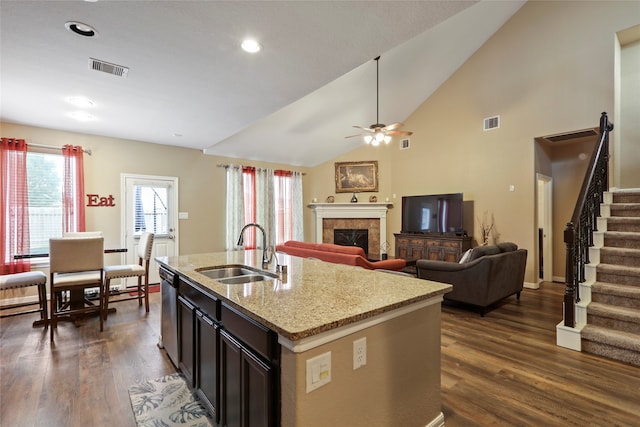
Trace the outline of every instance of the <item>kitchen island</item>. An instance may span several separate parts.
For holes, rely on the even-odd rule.
[[[220,425],[279,425],[288,427],[341,425],[358,426],[438,426],[444,423],[440,398],[440,305],[443,294],[451,289],[450,285],[376,271],[277,254],[279,263],[286,266],[286,273],[255,282],[226,284],[205,275],[203,270],[226,266],[245,266],[274,273],[274,264],[263,270],[260,251],[225,252],[156,258],[160,265],[174,274],[178,283],[178,332],[180,353],[178,365],[196,389],[201,390]]]

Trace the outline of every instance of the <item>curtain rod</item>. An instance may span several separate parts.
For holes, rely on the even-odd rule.
[[[34,147],[38,148],[49,149],[61,150],[64,148],[63,147],[47,145],[30,143],[26,143],[28,147]],[[83,148],[83,152],[89,154],[87,155],[92,155],[92,151],[89,147],[88,149]]]
[[[227,168],[231,167],[235,168],[239,168],[243,167],[242,165],[224,164],[217,164],[217,167]],[[267,168],[255,168],[259,170],[265,170],[269,168]],[[305,173],[301,173],[301,175],[305,176],[307,174]],[[298,172],[296,171],[290,171],[293,172]],[[300,173],[299,171],[298,173]]]

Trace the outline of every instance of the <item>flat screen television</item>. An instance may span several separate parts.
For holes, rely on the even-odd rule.
[[[406,196],[402,197],[402,233],[436,233],[459,234],[463,233],[463,193],[454,193],[452,194],[420,195],[416,196]]]

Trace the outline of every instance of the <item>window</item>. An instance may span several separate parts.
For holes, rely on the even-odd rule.
[[[146,231],[153,233],[157,236],[165,236],[169,234],[168,208],[168,198],[169,192],[166,185],[146,185],[134,184],[134,193],[135,197],[134,204],[134,234],[138,236]]]
[[[27,161],[27,179],[29,211],[29,226],[30,254],[48,253],[49,238],[63,236],[63,211],[62,194],[64,162],[63,156],[59,154],[28,152],[26,157]]]

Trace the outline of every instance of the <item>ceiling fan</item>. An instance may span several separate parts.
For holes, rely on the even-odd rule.
[[[374,146],[378,146],[382,142],[388,144],[391,140],[392,136],[408,136],[413,134],[409,131],[396,130],[404,125],[398,122],[388,125],[389,126],[379,123],[379,62],[380,56],[373,59],[376,61],[376,123],[369,126],[370,127],[352,126],[364,131],[363,133],[347,136],[344,138],[349,138],[362,136],[365,142]]]

